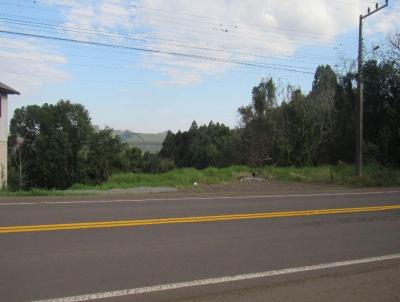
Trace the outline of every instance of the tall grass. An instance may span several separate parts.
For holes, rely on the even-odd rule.
[[[233,166],[226,168],[209,168],[202,170],[191,168],[176,169],[166,173],[156,174],[134,173],[120,173],[112,175],[108,181],[100,185],[90,185],[76,184],[69,189],[64,191],[58,190],[47,190],[35,189],[30,191],[18,192],[0,191],[0,196],[52,196],[81,195],[86,193],[85,190],[97,190],[124,189],[140,187],[174,187],[178,189],[192,187],[195,182],[199,184],[216,184],[229,183],[238,179],[243,176],[247,176],[252,172],[264,177],[268,180],[289,181],[309,183],[332,184],[361,187],[384,186],[400,186],[400,170],[396,169],[386,168],[377,164],[371,164],[364,166],[364,173],[362,177],[355,177],[355,167],[351,165],[340,164],[335,166],[328,165],[315,167],[269,167],[255,168],[244,166]],[[94,194],[89,191],[85,194]]]
[[[195,182],[201,184],[216,184],[230,182],[240,176],[250,173],[251,168],[243,166],[231,166],[233,167],[219,169],[215,168],[207,168],[203,170],[199,170],[192,168],[187,168],[177,169],[164,173],[157,174],[135,173],[121,173],[112,175],[108,181],[100,185],[95,186],[76,184],[71,189],[95,189],[104,190],[118,188],[149,187],[157,187],[164,186],[180,188],[192,187]]]
[[[104,190],[116,188],[151,187],[167,186],[178,188],[185,188],[193,186],[195,182],[201,184],[218,184],[231,182],[243,176],[249,175],[252,171],[268,180],[290,181],[310,183],[331,184],[368,187],[373,186],[395,186],[400,185],[400,170],[387,168],[374,164],[366,165],[364,169],[364,176],[360,177],[355,177],[355,170],[354,166],[341,164],[336,166],[300,167],[271,167],[253,168],[245,166],[233,166],[226,168],[208,168],[203,170],[199,170],[192,168],[183,168],[160,174],[126,173],[115,174],[104,184],[98,186],[78,185],[74,185],[71,189],[95,189]]]
[[[361,177],[355,176],[355,167],[351,165],[340,164],[335,166],[329,166],[329,165],[314,167],[283,167],[265,168],[260,171],[264,176],[283,181],[291,181],[313,183],[332,184],[364,187],[379,186],[396,186],[400,185],[400,170],[397,169],[387,168],[377,164],[364,165],[363,176]]]

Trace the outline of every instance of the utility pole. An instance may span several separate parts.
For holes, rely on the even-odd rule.
[[[369,7],[367,15],[360,15],[359,20],[359,38],[358,61],[358,90],[359,94],[358,111],[358,128],[356,142],[356,176],[362,176],[363,154],[363,116],[364,94],[363,71],[363,22],[366,18],[388,6],[388,0],[386,2],[384,5],[380,6],[376,3],[375,11],[371,11]]]

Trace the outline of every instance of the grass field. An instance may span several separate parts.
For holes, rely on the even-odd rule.
[[[140,173],[120,174],[115,174],[105,183],[99,186],[78,185],[74,185],[72,189],[97,189],[104,190],[116,188],[127,188],[149,186],[169,186],[179,188],[191,187],[195,181],[199,184],[212,184],[227,183],[248,175],[252,172],[269,180],[291,181],[312,183],[333,184],[356,186],[393,186],[400,185],[400,171],[386,168],[378,165],[367,165],[364,169],[364,176],[360,178],[354,176],[355,167],[350,165],[306,167],[301,168],[293,167],[272,167],[254,168],[243,166],[234,166],[220,169],[214,168],[209,168],[202,170],[190,168],[177,169],[163,174],[144,174]]]
[[[209,168],[202,170],[190,168],[177,169],[166,173],[158,174],[130,173],[113,174],[108,181],[100,185],[91,185],[75,184],[71,189],[63,191],[51,190],[34,190],[23,192],[16,192],[0,191],[0,196],[50,196],[81,195],[85,193],[84,190],[97,190],[120,189],[140,187],[156,187],[165,186],[179,188],[185,188],[192,187],[195,182],[199,184],[215,184],[228,183],[239,179],[240,177],[249,175],[252,172],[269,180],[290,181],[309,183],[332,184],[360,187],[385,186],[400,186],[400,170],[385,168],[379,165],[366,165],[364,168],[364,174],[361,178],[354,176],[355,166],[341,164],[343,165],[331,166],[305,167],[270,167],[254,168],[243,166],[234,166],[220,169],[214,168]]]

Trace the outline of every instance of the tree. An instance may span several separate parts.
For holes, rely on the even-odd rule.
[[[348,73],[345,75],[340,77],[340,80],[335,97],[334,112],[334,124],[333,141],[330,147],[331,162],[336,163],[339,161],[350,163],[354,163],[355,157],[356,120],[357,96],[357,89],[353,85],[356,76],[352,73]]]
[[[21,154],[21,161],[25,162],[24,176],[27,187],[66,188],[75,182],[80,179],[80,168],[81,162],[80,157],[82,150],[87,143],[93,130],[92,129],[88,112],[81,105],[62,100],[55,105],[44,104],[43,106],[28,106],[16,110],[10,126],[10,136],[11,148],[16,147],[16,143],[18,138],[22,139],[24,143],[19,150]]]
[[[241,117],[241,123],[242,131],[240,131],[240,136],[243,141],[241,145],[244,161],[245,162],[252,165],[261,165],[273,159],[271,158],[275,136],[277,134],[276,111],[277,104],[276,99],[276,86],[271,78],[266,80],[261,81],[258,86],[254,87],[252,91],[252,101],[250,105],[237,109]]]
[[[24,186],[23,179],[23,174],[25,162],[24,163],[23,150],[23,144],[24,140],[20,137],[16,137],[16,139],[11,150],[10,154],[10,158],[13,164],[17,170],[18,178],[18,190],[22,190]],[[13,166],[11,165],[10,165],[12,170]]]
[[[83,154],[85,182],[99,184],[107,180],[110,175],[114,172],[121,171],[123,168],[123,153],[127,145],[125,145],[118,136],[113,135],[112,129],[108,128],[95,132],[91,137],[86,152]]]
[[[131,146],[124,151],[122,158],[123,171],[126,172],[135,172],[140,170],[141,169],[142,157],[142,152],[140,149],[135,146]]]
[[[162,144],[162,148],[160,152],[160,156],[163,158],[167,158],[172,160],[174,161],[177,154],[177,148],[176,135],[170,131],[168,131],[166,136]]]
[[[390,61],[381,63],[371,60],[364,65],[365,91],[364,122],[364,130],[365,146],[369,147],[366,151],[370,159],[374,159],[386,165],[400,166],[400,70],[396,67],[395,63]]]
[[[310,149],[309,147],[310,157],[313,163],[325,163],[330,161],[329,149],[331,148],[333,142],[334,122],[334,112],[335,98],[338,87],[337,77],[335,73],[328,64],[324,66],[318,66],[314,78],[311,91],[307,98],[308,100],[308,107],[310,118],[313,122],[310,126],[311,134],[313,136],[309,141]]]
[[[102,131],[94,132],[88,112],[82,105],[61,100],[55,105],[45,104],[41,106],[29,106],[16,109],[10,125],[9,147],[11,160],[10,171],[16,170],[20,173],[18,186],[29,189],[35,187],[65,189],[78,182],[91,182],[98,183],[107,179],[111,172],[122,168],[122,153],[125,147],[118,138],[114,137],[109,129]],[[18,144],[21,140],[24,144]]]
[[[400,67],[400,31],[398,31],[394,33],[390,35],[389,35],[387,43],[388,44],[388,48],[385,55],[386,55],[386,61],[391,61],[398,70]]]
[[[198,126],[196,122],[193,122],[189,130],[184,132],[179,131],[175,134],[169,132],[164,140],[162,149],[160,153],[161,158],[173,160],[178,167],[194,167],[202,169],[209,166],[222,167],[233,163],[233,133],[229,128],[222,124],[210,122],[208,125]]]

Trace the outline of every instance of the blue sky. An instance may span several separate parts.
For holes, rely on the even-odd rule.
[[[21,96],[11,96],[10,117],[15,108],[32,104],[54,103],[61,98],[84,104],[89,111],[94,124],[139,132],[157,132],[167,130],[187,129],[193,120],[203,123],[218,121],[233,127],[237,124],[237,108],[250,102],[252,88],[264,77],[273,77],[282,91],[279,99],[285,98],[284,88],[289,83],[306,91],[310,88],[315,68],[321,64],[329,64],[343,70],[343,57],[348,69],[357,53],[358,15],[375,2],[365,0],[361,1],[341,0],[270,1],[208,0],[204,1],[174,0],[102,0],[98,1],[52,0],[1,0],[0,5],[0,30],[94,42],[179,53],[203,58],[202,59],[113,48],[17,36],[0,33],[0,63],[2,74],[0,80],[22,92]],[[365,45],[367,50],[377,44],[382,44],[386,35],[399,29],[400,6],[397,1],[390,1],[390,7],[368,19],[365,28]],[[237,65],[225,61],[243,63]]]

